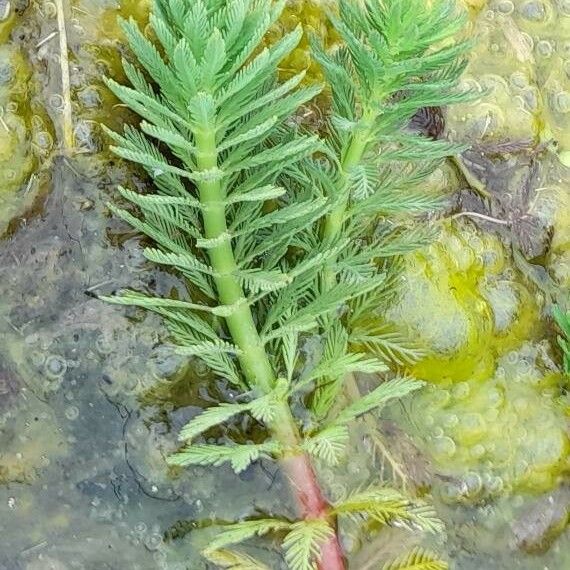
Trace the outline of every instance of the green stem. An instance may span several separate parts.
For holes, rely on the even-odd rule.
[[[242,350],[239,358],[241,366],[250,385],[258,387],[265,393],[270,392],[275,384],[275,376],[255,325],[251,311],[246,302],[242,287],[235,275],[237,267],[230,239],[222,239],[227,233],[227,227],[224,200],[225,193],[219,180],[199,184],[200,200],[203,205],[203,215],[205,238],[221,241],[209,250],[210,261],[216,273],[214,278],[219,297],[222,304],[235,307],[234,312],[225,319],[235,344]],[[218,155],[214,129],[196,133],[197,165],[202,171],[218,167]]]
[[[349,200],[349,173],[351,169],[359,163],[365,151],[369,135],[367,130],[364,130],[354,135],[354,136],[341,163],[341,189],[342,197],[338,204],[326,218],[323,230],[323,238],[326,240],[332,240],[338,236],[341,232]]]
[[[340,189],[341,197],[337,205],[325,219],[322,231],[322,236],[323,240],[333,243],[342,231],[349,202],[350,194],[349,180],[350,170],[359,164],[364,154],[370,135],[371,126],[368,126],[357,130],[353,137],[341,162],[341,166]],[[336,274],[333,269],[326,269],[324,276],[324,286],[328,289],[332,288],[336,283]],[[367,117],[363,120],[363,124],[373,125],[375,117]]]
[[[251,310],[246,301],[243,289],[235,274],[238,269],[228,232],[224,200],[225,192],[220,181],[199,183],[199,194],[203,209],[204,234],[207,239],[215,240],[215,245],[208,250],[211,264],[215,272],[214,280],[221,303],[235,308],[232,314],[225,319],[234,342],[240,350],[239,361],[249,386],[259,388],[267,395],[276,385],[276,377],[254,321]],[[301,436],[287,401],[279,405],[274,420],[267,426],[275,440],[286,450],[280,462],[289,479],[301,517],[310,519],[328,517],[328,504],[324,497],[309,457],[300,451]],[[208,170],[218,167],[218,154],[215,137],[216,132],[212,129],[195,133],[197,151],[196,155],[197,165],[200,170]],[[344,570],[345,566],[340,545],[336,535],[322,544],[320,570]]]

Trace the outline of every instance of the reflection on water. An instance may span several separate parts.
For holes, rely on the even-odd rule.
[[[70,71],[77,156],[57,157],[54,141],[61,140],[61,102],[54,5],[49,2],[0,1],[0,258],[0,570],[206,569],[199,552],[213,532],[210,523],[265,513],[290,515],[285,489],[273,464],[261,463],[237,477],[227,469],[169,469],[163,458],[175,448],[179,427],[227,388],[167,348],[160,320],[139,310],[109,307],[95,297],[127,286],[167,294],[183,285],[173,276],[157,270],[143,258],[137,235],[109,215],[105,203],[118,183],[144,187],[140,174],[114,162],[106,153],[97,121],[116,125],[127,118],[98,80],[102,73],[118,74],[116,14],[146,18],[146,3],[105,1],[66,3],[71,56]],[[479,39],[465,81],[486,84],[485,101],[447,113],[448,131],[456,138],[478,134],[487,142],[556,137],[560,147],[541,155],[524,145],[524,153],[469,155],[456,167],[447,165],[434,174],[433,183],[450,191],[464,189],[467,178],[490,199],[463,194],[458,207],[498,218],[512,215],[508,231],[491,223],[452,222],[434,246],[408,261],[403,293],[386,317],[419,339],[427,354],[412,370],[434,385],[391,414],[400,424],[383,425],[385,440],[408,473],[421,471],[421,490],[430,489],[448,531],[436,544],[459,570],[558,570],[570,566],[570,538],[566,532],[570,494],[564,485],[568,466],[567,400],[561,401],[566,381],[560,374],[547,312],[553,299],[563,303],[568,284],[567,172],[560,162],[568,147],[559,94],[570,90],[561,70],[568,66],[568,18],[556,17],[553,9],[566,10],[565,2],[481,2],[470,2]],[[381,567],[382,556],[419,539],[394,528],[377,536],[345,535],[345,543],[358,569]],[[342,495],[345,481],[365,481],[375,473],[361,432],[353,434],[355,454],[340,475],[325,470],[323,478],[333,493]],[[527,215],[540,220],[540,255],[524,244]],[[287,17],[306,13],[318,21],[315,2],[294,3]],[[528,257],[517,262],[509,250],[512,236]],[[232,438],[250,426],[230,425]],[[288,64],[304,65],[305,52]],[[544,42],[557,47],[549,59]],[[515,181],[524,181],[525,192],[518,193]],[[514,96],[520,107],[509,106]]]

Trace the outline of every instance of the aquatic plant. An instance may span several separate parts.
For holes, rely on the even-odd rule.
[[[329,502],[315,472],[315,460],[337,466],[345,453],[351,422],[421,387],[421,381],[397,376],[351,402],[340,399],[346,376],[355,373],[380,373],[388,370],[383,358],[355,348],[353,324],[394,287],[389,260],[425,244],[431,236],[420,224],[406,224],[406,216],[427,212],[441,204],[441,197],[424,193],[417,185],[441,159],[460,150],[457,145],[422,137],[406,128],[412,116],[422,107],[447,105],[471,95],[455,91],[467,42],[453,40],[465,22],[452,1],[436,0],[429,5],[401,0],[365,0],[360,5],[341,0],[338,14],[328,16],[345,45],[330,53],[316,40],[312,43],[313,57],[320,63],[332,92],[332,108],[322,137],[303,131],[294,119],[298,110],[320,93],[321,86],[302,86],[304,71],[279,83],[278,66],[297,46],[303,32],[298,28],[263,48],[261,42],[284,8],[285,0],[155,0],[149,23],[159,43],[150,41],[131,20],[122,27],[139,65],[124,60],[124,69],[132,88],[107,80],[110,89],[143,119],[139,130],[127,125],[123,134],[110,132],[116,155],[142,165],[153,181],[156,192],[145,195],[120,187],[121,197],[138,208],[140,216],[111,204],[113,212],[156,243],[144,251],[149,260],[177,270],[189,283],[185,298],[162,298],[131,291],[104,298],[112,303],[142,307],[163,316],[180,353],[200,359],[242,393],[236,402],[222,402],[195,417],[181,430],[180,439],[187,445],[168,460],[173,466],[229,464],[238,474],[260,458],[278,459],[296,498],[299,520],[263,519],[241,521],[221,530],[209,544],[206,555],[225,567],[256,567],[247,556],[226,549],[243,540],[272,533],[282,536],[285,559],[291,570],[346,568],[336,524],[337,517],[369,518],[385,525],[396,520],[412,528],[438,530],[441,526],[432,509],[382,485],[355,489],[343,501]],[[268,437],[264,442],[218,445],[196,442],[207,430],[245,413],[267,428]],[[308,334],[320,339],[321,357],[314,363],[304,361],[300,347]],[[367,345],[381,347],[388,343],[381,333],[368,330]]]
[[[563,353],[563,369],[566,374],[570,375],[570,312],[563,312],[560,307],[556,306],[553,310],[553,314],[557,324],[562,332],[562,335],[558,335],[557,341]]]

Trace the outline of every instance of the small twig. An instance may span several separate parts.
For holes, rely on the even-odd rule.
[[[466,211],[468,212],[461,212],[451,216],[451,219],[454,219],[465,216],[479,218],[489,222],[496,223],[502,225],[509,225],[508,221],[503,220],[489,216],[476,212]]]
[[[26,548],[21,551],[20,552],[20,556],[22,556],[26,555],[43,548],[48,545],[48,540],[44,540],[36,544]]]
[[[380,453],[382,457],[382,472],[384,472],[384,460],[389,463],[394,480],[400,479],[402,489],[407,490],[409,481],[409,477],[404,471],[398,462],[393,456],[386,446],[382,438],[375,421],[370,415],[365,418],[367,428],[369,429],[372,442],[374,446]]]
[[[374,447],[382,456],[381,470],[384,471],[383,461],[386,460],[390,465],[392,475],[395,480],[400,477],[403,489],[406,489],[408,482],[408,477],[402,468],[394,458],[383,442],[376,421],[372,415],[368,414],[362,418],[366,429]],[[345,378],[345,392],[350,402],[358,401],[362,396],[355,378],[353,374],[347,374]]]
[[[59,31],[55,31],[53,32],[41,40],[35,45],[36,50],[37,49],[49,41],[53,38],[58,35]]]
[[[95,16],[91,13],[83,9],[76,6],[71,6],[71,10],[74,11],[76,11],[82,14],[86,15],[90,17],[94,17]]]
[[[61,78],[62,88],[62,95],[64,103],[63,108],[63,149],[66,154],[71,152],[74,146],[73,133],[73,127],[71,97],[70,80],[67,34],[63,0],[55,0],[55,4],[57,9],[57,22],[59,37]]]
[[[112,283],[114,281],[112,280],[108,280],[101,282],[91,286],[84,291],[91,292],[103,286],[105,286]]]
[[[24,195],[27,195],[31,189],[31,188],[35,181],[36,175],[37,174],[33,173],[32,174],[29,179],[24,192]]]
[[[3,119],[4,109],[3,107],[0,107],[0,123],[9,134],[10,130],[7,124]]]

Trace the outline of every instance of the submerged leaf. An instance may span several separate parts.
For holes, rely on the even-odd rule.
[[[422,387],[424,382],[409,378],[403,377],[399,377],[392,380],[386,381],[374,390],[343,409],[333,421],[334,425],[341,425],[351,421],[364,414],[383,407],[390,399],[401,398]]]
[[[257,536],[263,536],[269,533],[289,530],[291,527],[291,523],[275,519],[261,519],[257,520],[239,522],[223,527],[220,531],[208,545],[206,552],[218,550],[244,541]]]
[[[440,559],[436,554],[428,550],[420,548],[416,548],[409,553],[404,554],[392,561],[387,563],[383,566],[382,570],[448,570],[448,564]]]
[[[166,461],[171,465],[186,466],[191,465],[210,466],[219,466],[225,463],[230,463],[232,468],[236,473],[240,473],[249,467],[249,465],[262,457],[268,457],[279,452],[281,446],[273,441],[260,444],[224,445],[217,445],[201,444],[191,445],[169,457]]]
[[[298,522],[291,525],[291,529],[283,541],[283,547],[285,550],[285,558],[290,570],[316,570],[318,561],[321,555],[321,546],[329,539],[334,536],[334,531],[325,520],[319,519],[314,520],[307,520]]]
[[[204,556],[212,563],[222,568],[230,570],[270,570],[269,567],[250,556],[244,553],[226,549],[214,550],[205,549]]]

